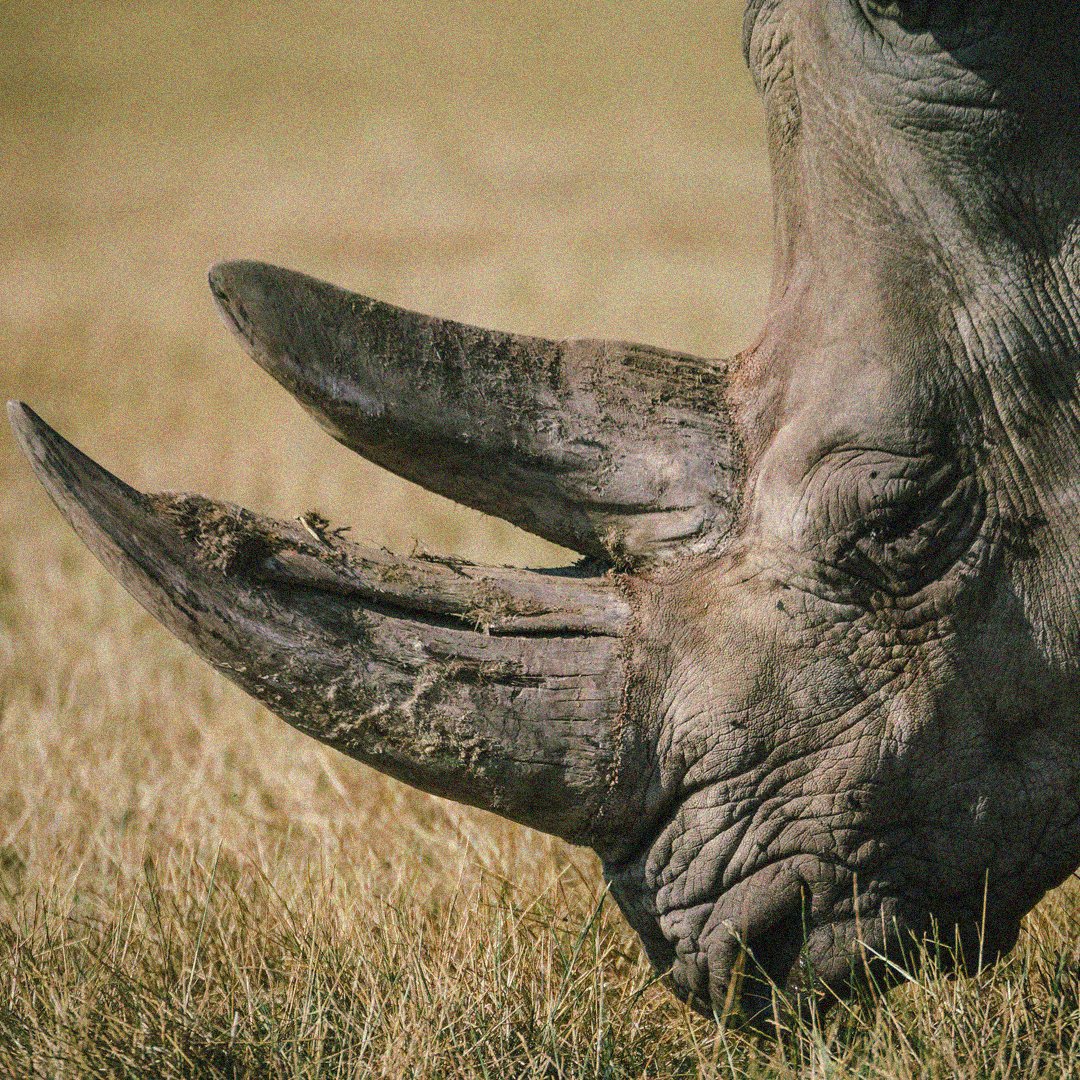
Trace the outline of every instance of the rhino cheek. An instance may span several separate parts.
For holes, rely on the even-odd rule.
[[[765,984],[774,983],[799,1000],[833,999],[868,979],[886,986],[896,973],[884,956],[912,966],[926,934],[941,933],[946,965],[955,942],[968,967],[991,961],[1014,943],[1020,919],[1045,883],[1026,893],[1016,870],[1036,842],[1026,825],[1054,810],[1052,801],[1024,804],[1032,784],[1015,757],[992,758],[979,707],[986,683],[964,658],[965,641],[949,619],[931,620],[902,637],[833,622],[829,628],[812,597],[795,604],[793,591],[758,575],[737,574],[711,591],[694,581],[698,607],[721,613],[689,627],[664,626],[657,636],[683,655],[666,658],[668,681],[656,708],[665,716],[658,740],[661,756],[649,810],[661,823],[634,858],[606,867],[613,893],[659,969],[669,969],[673,989],[707,1013],[734,1002],[751,1019],[766,1008]]]

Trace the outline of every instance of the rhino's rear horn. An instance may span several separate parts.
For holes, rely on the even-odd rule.
[[[256,361],[294,394],[334,437],[371,460],[456,501],[506,519],[556,543],[616,565],[631,566],[710,548],[731,524],[736,448],[724,395],[725,365],[644,346],[598,341],[553,341],[485,330],[408,311],[353,294],[298,273],[254,262],[233,262],[214,267],[209,280],[219,306]]]

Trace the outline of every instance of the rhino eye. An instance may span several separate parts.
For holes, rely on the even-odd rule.
[[[945,573],[954,564],[972,540],[977,526],[976,500],[971,480],[951,468],[930,476],[875,484],[852,522],[833,537],[829,562],[848,579],[894,595],[912,594]]]

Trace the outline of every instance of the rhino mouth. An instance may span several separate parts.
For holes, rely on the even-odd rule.
[[[1014,947],[1020,928],[1019,919],[991,923],[980,912],[952,913],[940,918],[898,897],[882,897],[857,917],[834,914],[814,917],[809,886],[804,884],[800,898],[779,907],[764,898],[749,927],[733,928],[696,944],[708,957],[707,980],[699,973],[690,976],[675,959],[673,989],[707,1017],[731,1012],[742,1026],[772,1034],[781,1033],[792,1024],[827,1014],[838,1004],[867,989],[881,993],[915,979],[927,965],[946,978],[972,975],[993,965]]]
[[[912,860],[903,853],[918,845],[914,833],[893,836],[887,847],[877,845],[874,859],[853,860],[796,848],[751,867],[735,880],[723,880],[738,855],[699,857],[673,871],[668,838],[657,834],[629,860],[604,866],[612,893],[657,969],[667,971],[670,988],[703,1015],[774,1034],[815,1015],[823,1016],[839,1003],[867,989],[883,992],[900,983],[914,981],[926,964],[944,976],[972,975],[994,964],[1016,944],[1024,912],[995,891],[985,891],[975,879],[952,891],[929,886],[924,875],[913,875]]]

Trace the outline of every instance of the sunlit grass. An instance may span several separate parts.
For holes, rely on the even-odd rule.
[[[97,894],[55,882],[18,883],[25,872],[13,855],[5,861],[0,1064],[6,1075],[547,1077],[552,1076],[897,1077],[1065,1077],[1080,1068],[1075,891],[1063,895],[1034,919],[1014,956],[978,979],[947,979],[930,971],[887,997],[858,1000],[836,1009],[825,1027],[807,1022],[778,1044],[716,1026],[673,1004],[651,974],[591,873],[538,850],[518,850],[519,859],[548,856],[548,867],[523,886],[511,885],[460,850],[449,862],[461,875],[449,889],[431,880],[449,867],[417,867],[400,877],[370,856],[352,861],[340,850],[317,859],[293,852],[285,841],[272,851],[228,853],[220,845],[200,853],[183,841],[138,865],[115,865]]]
[[[741,3],[528,5],[178,3],[0,4],[0,359],[4,396],[24,398],[107,465],[142,488],[193,488],[287,517],[315,508],[373,542],[514,562],[557,563],[564,552],[408,487],[338,448],[241,356],[215,318],[202,275],[213,260],[244,254],[295,266],[407,305],[517,331],[624,337],[726,355],[753,339],[768,286],[769,210],[759,116],[738,52]],[[410,1076],[1057,1077],[1079,1072],[1077,888],[1061,890],[1029,918],[1017,952],[978,979],[948,980],[929,972],[884,999],[866,1000],[777,1046],[729,1032],[686,1011],[654,977],[603,888],[592,856],[480,813],[427,798],[336,756],[285,727],[223,682],[142,613],[61,524],[6,437],[0,441],[0,1076]]]

